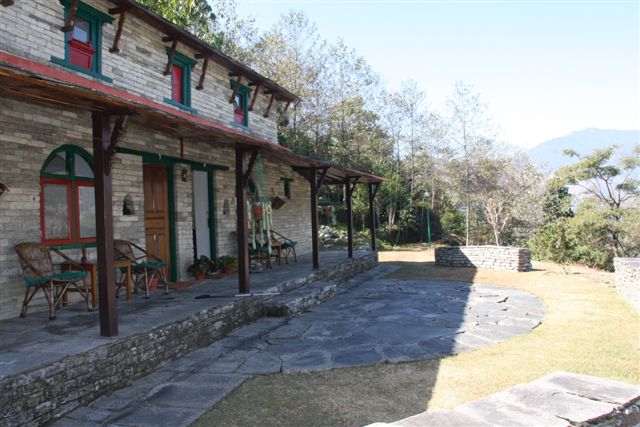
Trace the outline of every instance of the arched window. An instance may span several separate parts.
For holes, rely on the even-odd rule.
[[[45,161],[40,174],[41,235],[43,243],[54,245],[68,245],[81,244],[95,241],[96,228],[95,223],[95,209],[94,176],[91,157],[84,149],[71,145],[63,145],[52,152]]]

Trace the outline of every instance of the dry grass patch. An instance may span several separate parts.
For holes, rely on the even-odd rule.
[[[438,267],[433,263],[433,251],[391,251],[380,253],[380,261],[397,264],[402,267],[388,277],[400,279],[451,280],[490,284],[520,289],[535,295],[543,302],[546,312],[542,325],[530,333],[490,347],[441,359],[395,365],[380,365],[295,375],[269,375],[248,381],[199,420],[196,425],[250,426],[334,426],[361,425],[376,421],[393,421],[428,409],[450,408],[462,403],[477,399],[522,382],[531,381],[553,371],[561,370],[616,379],[640,384],[640,317],[615,293],[612,274],[573,266],[566,275],[555,264],[534,264],[535,271],[524,273]]]

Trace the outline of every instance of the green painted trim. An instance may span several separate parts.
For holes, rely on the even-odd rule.
[[[99,20],[103,22],[110,23],[114,22],[114,17],[106,13],[100,11],[82,2],[78,2],[77,13],[79,17],[80,12],[81,14],[90,16],[93,19]],[[72,0],[59,0],[60,4],[64,6],[66,11],[70,6]]]
[[[243,109],[244,118],[244,122],[241,126],[238,123],[232,122],[235,126],[243,128],[247,130],[249,129],[249,109],[248,111],[249,103],[249,96],[252,92],[250,88],[244,85],[240,84],[237,90],[237,93],[240,97],[241,101],[241,105]],[[232,90],[237,86],[237,82],[234,80],[230,80],[230,86]]]
[[[208,182],[209,201],[210,243],[210,250],[211,258],[213,259],[217,258],[217,246],[216,207],[215,190],[214,181],[215,177],[214,170],[207,170]]]
[[[91,70],[76,66],[70,63],[69,42],[71,33],[67,31],[64,35],[65,56],[64,60],[53,56],[51,58],[51,62],[67,67],[75,71],[81,72],[108,82],[112,84],[112,79],[102,75],[102,29],[104,23],[112,23],[115,18],[81,2],[79,2],[77,7],[76,16],[90,22],[91,26],[91,40],[95,40],[95,46],[92,47],[95,49],[94,59]],[[65,7],[64,16],[66,21],[67,16],[70,5],[70,0],[60,0],[60,3]]]
[[[199,61],[179,52],[176,50],[174,53],[174,64],[181,66],[187,66],[193,68]],[[170,48],[167,46],[165,46],[165,51],[168,56],[170,52]]]
[[[62,249],[74,249],[89,248],[93,248],[97,247],[95,242],[90,242],[88,243],[77,243],[73,244],[53,245],[47,245],[50,247],[61,250]]]
[[[169,214],[169,219],[170,249],[171,281],[174,282],[177,280],[177,246],[176,223],[176,211],[175,207],[176,203],[175,196],[175,174],[173,165],[167,166],[168,174],[167,172],[168,188]]]
[[[217,257],[217,248],[216,207],[215,188],[214,184],[215,174],[215,168],[198,165],[191,165],[192,171],[207,171],[209,210],[210,245],[211,260]]]
[[[228,171],[229,167],[227,166],[196,161],[170,156],[138,150],[118,147],[116,151],[119,153],[131,155],[141,156],[146,163],[156,163],[170,165],[177,163],[184,164],[189,166],[198,168],[199,167],[204,169],[209,168],[216,170]]]
[[[97,73],[75,65],[63,59],[51,55],[50,61],[55,64],[63,66],[70,69],[90,76],[104,81],[108,83],[113,83],[113,80],[110,78],[101,74]],[[64,50],[68,50],[68,43],[66,49]],[[67,56],[69,54],[64,54]]]
[[[59,178],[68,178],[75,177],[74,170],[74,156],[66,156],[67,168],[72,172],[68,175],[51,174],[44,172],[44,170],[51,160],[60,152],[64,151],[79,155],[87,161],[92,171],[94,171],[93,166],[93,159],[89,152],[82,148],[81,147],[69,144],[64,144],[51,152],[44,161],[40,171],[42,177]],[[92,180],[95,178],[81,177],[77,177],[86,180]]]
[[[191,73],[193,68],[197,63],[197,61],[179,52],[174,51],[173,64],[183,68],[182,79],[182,93],[184,102],[181,104],[170,99],[164,98],[164,101],[181,108],[187,109],[193,112],[197,111],[190,108],[191,104]],[[167,56],[170,54],[170,48],[165,45],[165,49]],[[173,82],[172,80],[171,87],[173,91]],[[171,73],[171,77],[173,80],[173,73]]]
[[[164,102],[182,109],[192,113],[196,113],[199,112],[195,109],[186,104],[182,104],[173,100],[169,98],[164,98]]]

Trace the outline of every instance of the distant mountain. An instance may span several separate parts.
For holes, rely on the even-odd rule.
[[[538,145],[527,151],[532,162],[538,166],[550,172],[554,171],[558,168],[573,163],[576,159],[562,154],[563,150],[568,149],[574,150],[582,155],[589,154],[595,149],[601,149],[616,144],[620,146],[623,154],[629,154],[635,145],[640,144],[640,131],[635,130],[631,131],[600,129],[590,128],[571,133],[567,135],[549,140]]]

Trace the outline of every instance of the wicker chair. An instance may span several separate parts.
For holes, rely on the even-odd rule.
[[[279,233],[274,230],[270,230],[271,232],[271,239],[274,241],[281,241],[282,243],[280,250],[280,256],[284,258],[286,263],[288,264],[288,257],[292,255],[294,256],[294,262],[297,262],[297,258],[295,248],[298,243],[297,241],[294,241]]]
[[[71,287],[83,297],[90,312],[89,302],[89,289],[84,279],[87,273],[83,271],[61,271],[59,266],[54,265],[51,255],[52,251],[65,260],[67,264],[76,265],[81,268],[78,263],[57,250],[38,243],[22,243],[13,247],[19,259],[26,288],[25,296],[23,302],[20,317],[26,317],[28,305],[39,289],[43,291],[49,305],[49,320],[56,319],[56,309],[63,301],[67,290]]]
[[[131,261],[134,286],[135,292],[140,288],[145,289],[145,297],[149,299],[149,287],[150,283],[154,278],[159,281],[163,282],[165,286],[165,294],[168,294],[168,283],[166,277],[166,266],[163,260],[149,253],[141,247],[129,241],[123,240],[114,240],[114,246],[116,259],[127,259]]]

